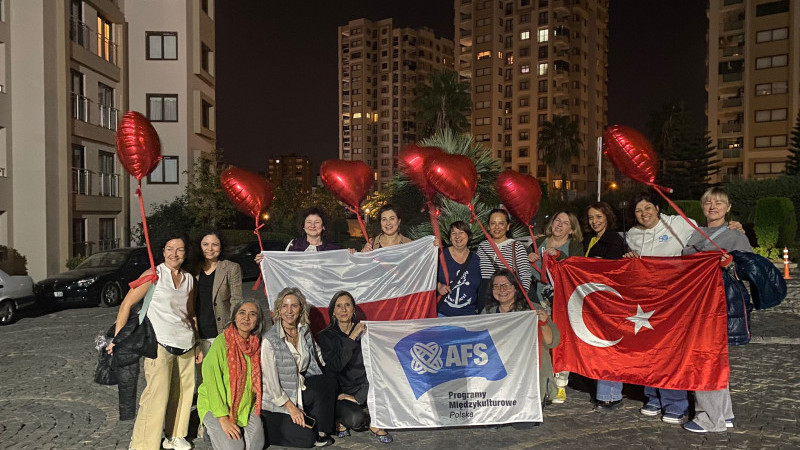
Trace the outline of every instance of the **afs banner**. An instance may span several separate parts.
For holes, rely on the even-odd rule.
[[[368,401],[373,426],[384,428],[419,428],[494,424],[541,421],[542,417],[539,391],[537,325],[537,316],[535,311],[465,317],[381,322],[368,322],[362,346],[370,386]]]
[[[408,243],[374,250],[370,252],[350,254],[346,249],[322,252],[264,252],[261,268],[269,296],[269,305],[272,310],[277,293],[285,287],[298,287],[306,297],[311,310],[310,315],[312,328],[317,332],[326,326],[328,321],[328,305],[334,293],[344,290],[350,292],[356,301],[359,315],[367,320],[397,320],[436,317],[436,285],[437,251],[431,236]]]
[[[554,288],[553,318],[561,333],[561,344],[553,350],[555,371],[567,370],[592,378],[679,390],[717,390],[726,388],[729,377],[725,294],[719,264],[720,252],[705,252],[683,257],[650,257],[613,260],[573,257],[548,266]]]

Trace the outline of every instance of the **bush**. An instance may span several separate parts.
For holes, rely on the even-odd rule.
[[[757,201],[755,210],[754,221],[756,235],[759,246],[767,250],[773,248],[787,246],[793,243],[797,229],[797,221],[794,212],[794,208],[789,198],[781,197],[765,197]]]
[[[674,200],[674,202],[686,215],[688,217],[694,220],[701,225],[706,223],[706,219],[702,209],[702,206],[699,200]],[[666,205],[663,212],[668,215],[676,215],[678,214],[670,205]]]
[[[789,198],[793,204],[796,220],[800,220],[800,188],[800,176],[785,176],[780,178],[761,180],[751,180],[728,184],[724,186],[729,195],[735,219],[743,223],[754,223],[756,204],[760,198],[776,196]]]
[[[224,236],[229,246],[246,243],[248,243],[257,239],[252,230],[221,230],[221,232]],[[262,232],[260,234],[262,240],[274,240],[287,243],[295,237],[288,234],[275,232]]]
[[[782,249],[772,248],[754,247],[753,252],[774,262],[778,262],[782,261]]]
[[[68,258],[65,264],[68,270],[72,270],[74,269],[88,257],[81,255],[76,256],[71,258]]]
[[[27,275],[27,260],[25,256],[21,254],[15,249],[0,245],[0,270],[2,270],[11,276]]]

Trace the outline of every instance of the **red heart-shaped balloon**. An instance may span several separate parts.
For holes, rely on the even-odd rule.
[[[523,224],[529,224],[538,211],[541,198],[541,190],[540,183],[533,177],[529,175],[520,173],[510,170],[506,170],[499,175],[497,179],[497,192],[503,204],[513,216]]]
[[[223,190],[235,206],[244,213],[256,219],[265,211],[268,209],[274,198],[274,189],[270,182],[265,178],[255,173],[236,167],[230,167],[221,174],[220,179]]]
[[[444,154],[428,158],[425,162],[425,174],[427,182],[438,192],[454,201],[464,204],[470,204],[475,195],[477,186],[477,173],[473,162],[467,156],[442,153]]]
[[[630,178],[645,184],[651,184],[655,183],[658,165],[658,158],[650,142],[639,132],[631,128],[619,125],[613,125],[606,130],[603,141],[604,151],[617,169]]]
[[[325,160],[320,167],[320,175],[323,182],[328,189],[341,201],[357,210],[361,201],[372,189],[374,179],[372,170],[362,161],[330,160]]]
[[[424,168],[425,161],[430,158],[441,155],[444,153],[439,147],[419,147],[413,143],[402,150],[399,155],[399,169],[410,178],[411,182],[419,188],[427,200],[431,201],[437,191],[429,184],[425,175]]]
[[[156,131],[147,119],[141,114],[135,111],[128,111],[123,116],[116,134],[116,140],[117,154],[120,162],[127,171],[139,181],[155,169],[162,157],[160,140]]]

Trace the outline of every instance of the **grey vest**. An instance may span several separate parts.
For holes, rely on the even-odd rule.
[[[279,335],[281,324],[277,323],[261,337],[269,342],[273,350],[278,371],[280,385],[285,394],[295,403],[298,397],[299,370],[286,342]],[[316,358],[316,351],[312,335],[308,326],[303,326],[300,343],[304,348],[309,357],[309,363],[305,376],[308,377],[322,374]],[[289,414],[284,406],[277,406],[266,398],[262,400],[262,409],[273,412]],[[262,364],[268,363],[263,360]]]

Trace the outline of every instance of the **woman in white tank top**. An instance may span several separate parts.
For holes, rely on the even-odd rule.
[[[144,367],[146,386],[142,394],[129,449],[145,449],[158,448],[188,450],[192,446],[186,441],[195,381],[195,364],[202,362],[202,352],[195,353],[196,319],[194,312],[195,291],[193,277],[181,268],[186,256],[187,240],[182,235],[176,234],[168,237],[162,249],[164,262],[155,267],[158,276],[146,314],[154,330],[159,345],[156,359],[145,358]],[[117,318],[116,333],[127,321],[133,306],[144,299],[152,283],[148,282],[129,291],[120,306]],[[167,434],[161,443],[161,429]],[[112,353],[114,343],[106,349]],[[149,269],[143,275],[150,275]]]

